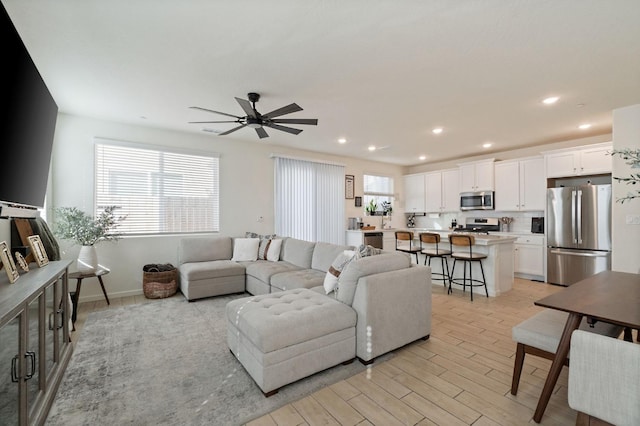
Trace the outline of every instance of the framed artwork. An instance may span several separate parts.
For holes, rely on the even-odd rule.
[[[43,267],[49,263],[48,257],[45,249],[39,236],[40,235],[33,235],[28,237],[27,236],[32,253],[38,266],[39,267]]]
[[[0,244],[0,258],[9,279],[9,283],[14,283],[19,277],[19,275],[14,262],[7,245],[6,241],[2,241]]]
[[[354,197],[354,175],[345,175],[345,198],[348,199],[353,199]]]
[[[16,261],[18,265],[24,272],[28,272],[29,271],[29,267],[23,255],[18,251],[16,251],[15,254]]]
[[[358,196],[356,196],[355,199],[355,207],[361,207],[362,205],[362,197]]]

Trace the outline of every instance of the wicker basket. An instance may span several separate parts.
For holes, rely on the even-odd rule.
[[[166,298],[175,294],[177,290],[177,269],[163,272],[149,272],[143,271],[143,290],[145,298],[153,299]]]

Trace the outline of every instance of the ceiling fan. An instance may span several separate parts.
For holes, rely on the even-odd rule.
[[[293,134],[300,134],[302,130],[280,125],[283,124],[294,124],[317,125],[318,119],[303,119],[299,118],[283,119],[275,118],[284,115],[304,110],[295,103],[279,108],[266,114],[261,114],[256,110],[255,105],[260,98],[260,94],[252,92],[248,94],[248,101],[240,98],[235,98],[247,116],[239,116],[195,106],[190,107],[190,108],[209,112],[235,118],[235,120],[223,121],[194,121],[188,123],[238,123],[240,125],[218,135],[227,135],[240,129],[246,127],[253,128],[261,139],[269,136],[264,128],[267,127]]]

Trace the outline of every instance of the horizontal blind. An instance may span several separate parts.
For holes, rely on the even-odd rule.
[[[95,209],[97,215],[107,206],[114,205],[118,206],[117,214],[127,216],[118,228],[118,232],[128,235],[144,235],[219,231],[219,158],[215,155],[181,153],[118,144],[96,143],[95,148],[96,168],[96,198]]]

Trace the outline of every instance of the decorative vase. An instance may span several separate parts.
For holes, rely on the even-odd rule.
[[[77,269],[82,272],[92,272],[97,270],[98,266],[98,261],[97,252],[95,246],[91,245],[92,246],[82,246],[79,253],[77,260]]]

